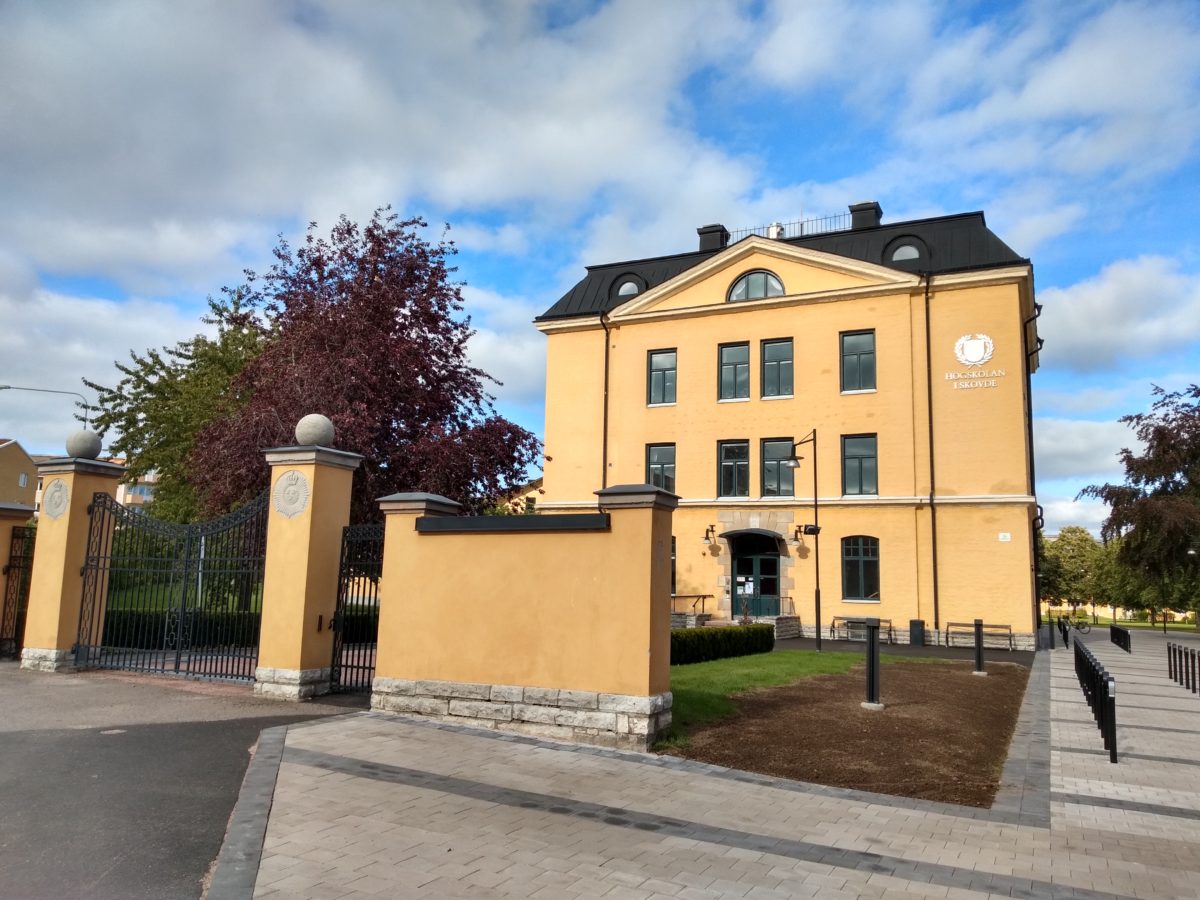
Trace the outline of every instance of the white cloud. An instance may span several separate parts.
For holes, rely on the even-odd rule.
[[[140,353],[151,347],[167,346],[203,330],[200,324],[167,305],[139,300],[120,302],[77,297],[37,290],[30,299],[22,301],[0,293],[0,320],[6,324],[0,332],[0,384],[79,392],[94,404],[96,397],[79,380],[84,377],[111,386],[120,379],[113,361],[127,362],[131,348]],[[0,435],[17,438],[30,453],[62,453],[65,437],[82,426],[73,419],[76,401],[70,396],[0,390]]]
[[[489,389],[501,404],[527,407],[540,405],[544,396],[546,364],[545,337],[531,326],[532,319],[542,311],[536,304],[523,298],[503,296],[495,292],[468,286],[463,289],[466,310],[472,317],[472,327],[476,330],[468,345],[468,356],[472,364],[502,382],[502,386],[490,385]]]
[[[1043,509],[1044,531],[1047,535],[1057,535],[1066,525],[1076,525],[1086,528],[1098,537],[1101,527],[1108,514],[1108,507],[1099,501],[1091,500],[1077,500],[1071,497],[1055,496],[1038,496]]]
[[[1115,421],[1101,422],[1055,418],[1036,418],[1034,422],[1034,439],[1036,470],[1039,481],[1058,479],[1095,479],[1120,478],[1123,471],[1117,459],[1117,452],[1124,447],[1138,447],[1136,438],[1127,425]]]
[[[1065,288],[1052,288],[1041,291],[1038,298],[1045,308],[1038,327],[1047,344],[1042,359],[1055,365],[1085,371],[1111,367],[1122,359],[1151,357],[1195,343],[1200,315],[1200,275],[1181,272],[1178,261],[1155,255],[1110,263],[1098,275]]]

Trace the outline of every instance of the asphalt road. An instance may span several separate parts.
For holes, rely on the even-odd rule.
[[[338,697],[325,702],[294,705],[255,698],[248,687],[113,673],[58,675],[22,672],[14,662],[0,663],[0,897],[11,900],[71,897],[123,900],[200,897],[206,871],[217,854],[257,737],[262,729],[363,708],[366,698]]]

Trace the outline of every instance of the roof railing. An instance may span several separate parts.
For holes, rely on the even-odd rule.
[[[775,239],[788,239],[851,229],[851,214],[845,213],[827,216],[783,223],[778,222],[747,228],[738,229],[731,232],[730,243],[734,243],[752,234]]]

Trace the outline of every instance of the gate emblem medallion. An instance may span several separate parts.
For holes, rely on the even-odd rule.
[[[301,472],[294,470],[288,470],[278,480],[272,492],[274,509],[286,518],[293,518],[303,512],[307,505],[309,497],[309,488],[307,480]]]
[[[63,479],[54,479],[46,488],[42,502],[42,510],[49,518],[54,519],[61,517],[68,507],[69,501],[69,488]]]

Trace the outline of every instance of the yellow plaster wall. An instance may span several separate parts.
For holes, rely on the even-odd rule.
[[[75,644],[78,633],[83,578],[80,571],[86,559],[89,522],[87,508],[96,492],[114,493],[120,473],[110,476],[77,472],[45,475],[46,488],[57,478],[66,482],[69,492],[68,508],[57,520],[43,513],[39,518],[25,634],[25,646],[30,648],[68,650]]]
[[[620,509],[611,511],[611,529],[605,532],[417,534],[413,514],[392,514],[387,516],[376,677],[514,685],[648,696],[669,691],[669,568],[671,513],[664,510]]]
[[[272,470],[272,490],[280,477],[293,470],[303,473],[310,487],[309,502],[302,512],[290,520],[271,507],[268,529],[261,634],[258,663],[261,667],[287,669],[316,669],[330,666],[333,640],[328,621],[335,608],[342,529],[349,521],[352,469],[310,463],[273,465]],[[322,618],[319,632],[316,617]]]
[[[36,467],[31,459],[17,443],[12,442],[0,447],[0,503],[17,503],[33,508],[35,499],[37,478]],[[26,476],[27,482],[24,488],[19,486],[19,477],[23,472]]]
[[[647,444],[676,444],[676,491],[684,499],[675,516],[675,533],[688,556],[678,558],[677,594],[721,594],[723,565],[698,547],[706,527],[730,509],[790,510],[796,523],[811,521],[811,446],[799,449],[806,462],[795,474],[796,503],[759,502],[762,438],[800,438],[816,427],[820,444],[823,616],[869,614],[869,608],[906,625],[909,617],[934,622],[927,399],[924,284],[878,296],[794,302],[771,309],[736,303],[662,318],[615,318],[611,332],[608,484],[644,482]],[[939,622],[958,621],[960,597],[971,596],[972,617],[997,616],[1023,634],[1033,630],[1028,533],[1034,508],[1029,493],[1021,322],[1025,313],[1019,283],[949,285],[935,278],[930,300],[937,495],[941,498],[966,500],[976,512],[969,516],[960,505],[938,504]],[[546,446],[555,463],[547,464],[541,508],[552,513],[555,504],[593,505],[592,480],[562,477],[576,459],[598,460],[602,415],[581,416],[578,410],[602,396],[603,363],[578,352],[581,334],[549,334]],[[840,539],[853,533],[880,537],[884,602],[878,607],[841,602]],[[877,433],[879,453],[879,496],[864,503],[842,503],[841,435]],[[839,333],[872,328],[876,334],[877,390],[860,394],[841,394]],[[983,370],[1004,369],[994,388],[955,389],[945,373],[967,370],[954,356],[955,342],[965,334],[988,333],[996,351]],[[743,439],[750,441],[750,498],[737,501],[717,500],[717,441]],[[794,350],[794,397],[761,399],[761,341],[791,337]],[[717,402],[718,345],[738,342],[751,344],[750,398],[742,402]],[[651,407],[646,402],[647,352],[673,348],[677,351],[677,399],[674,405]],[[793,591],[802,619],[811,623],[812,566],[797,560]],[[990,547],[1003,530],[1013,539],[995,554],[974,555],[972,548],[987,535]],[[723,298],[730,280],[724,275],[687,290]],[[973,579],[986,586],[966,595],[961,587]],[[998,495],[1012,501],[1006,508],[988,500]],[[986,559],[987,571],[969,569]]]
[[[879,283],[879,279],[825,268],[809,263],[783,259],[757,251],[747,257],[720,268],[701,281],[672,292],[648,308],[656,310],[683,309],[724,304],[732,286],[742,275],[759,270],[771,271],[781,279],[786,296],[856,288]]]
[[[601,442],[597,439],[602,429],[603,406],[604,332],[598,325],[591,330],[556,333],[547,343],[546,429],[544,479],[551,479],[557,484],[560,496],[595,498],[591,495],[601,479]],[[542,494],[537,502],[542,503],[549,499],[549,494]]]

